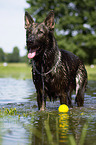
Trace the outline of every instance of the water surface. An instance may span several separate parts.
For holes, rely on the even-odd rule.
[[[70,110],[68,114],[61,114],[58,112],[58,108],[60,104],[58,99],[55,103],[47,101],[47,110],[43,112],[39,112],[37,106],[36,95],[34,86],[32,80],[19,80],[11,78],[0,78],[0,104],[1,108],[0,109],[2,110],[7,107],[10,111],[10,108],[16,108],[18,114],[14,116],[10,115],[4,115],[4,116],[0,118],[0,144],[3,145],[38,145],[51,145],[51,144],[48,139],[46,131],[45,126],[49,124],[49,128],[51,133],[53,142],[61,145],[65,145],[68,144],[68,139],[70,135],[73,135],[78,145],[81,135],[82,129],[87,120],[90,120],[89,125],[87,129],[87,134],[86,136],[84,145],[95,145],[96,143],[96,82],[94,81],[89,81],[87,90],[85,94],[85,98],[84,107],[77,107],[74,103],[75,97],[74,93],[72,97],[73,107],[74,108],[70,108]],[[28,115],[25,118],[24,113]],[[18,120],[18,118],[19,114],[20,116]]]

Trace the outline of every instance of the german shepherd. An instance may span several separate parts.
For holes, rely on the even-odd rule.
[[[38,109],[40,110],[44,110],[46,106],[46,98],[49,97],[51,102],[52,99],[53,101],[57,99],[57,97],[60,98],[60,104],[65,104],[69,106],[72,106],[71,99],[72,91],[74,90],[76,91],[76,95],[75,102],[76,102],[78,107],[83,106],[84,102],[84,93],[86,88],[87,82],[87,73],[83,63],[82,62],[77,56],[70,52],[62,49],[59,49],[56,41],[54,37],[54,13],[55,12],[51,11],[50,12],[46,18],[42,23],[35,23],[31,16],[30,16],[28,12],[25,12],[25,22],[26,36],[26,40],[28,52],[28,59],[32,59],[32,63],[33,69],[32,68],[33,81],[35,85],[37,94]]]

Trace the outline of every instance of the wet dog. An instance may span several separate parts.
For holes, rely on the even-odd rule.
[[[49,97],[51,101],[52,99],[53,101],[59,97],[60,99],[60,104],[66,104],[70,106],[72,105],[71,100],[72,91],[75,90],[76,92],[76,97],[75,101],[77,102],[77,106],[83,106],[84,102],[84,93],[86,88],[87,80],[87,73],[83,63],[82,62],[77,56],[70,52],[62,49],[59,49],[56,41],[54,37],[54,12],[50,11],[49,15],[46,18],[42,23],[35,23],[31,16],[30,16],[28,12],[25,12],[25,22],[26,36],[26,40],[28,52],[28,58],[33,60],[32,61],[33,69],[32,68],[33,81],[35,85],[36,89],[37,95],[38,108],[43,111],[46,105],[46,98]]]

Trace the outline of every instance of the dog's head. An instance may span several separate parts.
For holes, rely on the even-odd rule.
[[[51,10],[49,14],[46,18],[42,23],[35,23],[31,16],[30,16],[28,12],[25,12],[25,22],[26,36],[26,40],[28,52],[28,58],[32,59],[33,58],[37,55],[41,53],[40,52],[44,51],[44,47],[45,48],[47,47],[50,40],[50,32],[52,35],[54,28],[54,12],[52,11]]]

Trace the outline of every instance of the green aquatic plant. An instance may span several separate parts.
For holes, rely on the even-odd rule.
[[[52,145],[59,145],[59,142],[55,143],[57,142],[53,142],[53,140],[51,132],[48,121],[47,119],[44,123],[47,136],[49,144]],[[82,129],[81,136],[79,141],[79,145],[84,145],[85,137],[86,139],[87,130],[89,123],[88,122],[90,121],[87,121],[84,125]],[[73,135],[69,135],[68,140],[69,140],[68,145],[77,145],[76,141]]]
[[[44,126],[47,140],[47,144],[52,145],[59,145],[60,140],[59,136],[60,130],[62,134],[63,132],[63,135],[65,135],[66,138],[66,132],[64,133],[64,131],[69,131],[68,130],[68,121],[69,117],[68,116],[70,115],[65,116],[67,115],[63,114],[65,115],[59,114],[59,121],[57,116],[55,123],[56,121],[56,129],[55,127],[56,133],[56,139],[54,142],[53,137],[51,130],[49,119],[49,116],[44,122]],[[26,112],[21,113],[23,112],[18,112],[16,108],[5,108],[3,107],[0,111],[0,117],[16,116],[18,121],[23,117],[25,118],[30,117],[30,123],[28,124],[23,124],[24,128],[29,130],[30,132],[30,137],[33,134],[35,136],[41,140],[42,140],[42,135],[41,130],[35,128],[34,125],[32,125],[34,121],[34,112],[30,112],[24,113]],[[81,135],[78,145],[84,145],[85,140],[87,132],[88,127],[90,120],[88,120],[84,125],[82,129]],[[77,142],[73,135],[69,135],[69,137],[67,133],[67,135],[68,137],[66,141],[67,141],[66,144],[71,145],[77,145]],[[83,113],[80,114],[83,115]]]
[[[8,116],[9,115],[13,116],[17,115],[17,111],[16,108],[10,108],[10,109],[2,107],[2,109],[0,111],[0,117]]]
[[[16,108],[9,108],[11,109],[5,108],[4,113],[6,115],[14,115],[12,116],[17,115],[17,111]]]
[[[7,115],[16,116],[17,115],[20,120],[20,118],[21,116],[26,117],[28,117],[30,115],[31,117],[31,113],[26,113],[18,112],[15,106],[15,108],[6,108],[2,107],[2,109],[0,111],[0,116],[9,116]]]
[[[82,130],[80,139],[78,145],[84,145],[84,142],[86,137],[88,125],[90,123],[86,122],[83,127]],[[76,141],[73,135],[70,135],[69,138],[69,144],[72,145],[77,145]]]
[[[49,124],[49,120],[48,119],[44,121],[44,126],[46,133],[48,141],[48,144],[51,145],[59,145],[59,135],[60,134],[56,135],[56,141],[53,141],[53,136],[51,132],[51,130]],[[85,140],[86,136],[89,123],[89,121],[87,121],[84,125],[82,129],[81,135],[78,145],[84,145]],[[68,142],[67,140],[66,144],[71,145],[77,145],[77,143],[73,135],[69,135],[68,138]],[[40,135],[40,131],[36,129],[33,127],[32,134],[33,134],[39,138],[39,139],[43,139],[41,137],[43,136]],[[56,124],[56,132],[58,132],[59,134],[58,129],[58,121]]]
[[[55,145],[57,144],[53,142],[52,134],[51,133],[49,125],[49,121],[47,119],[44,123],[47,136],[49,144],[51,145]]]

